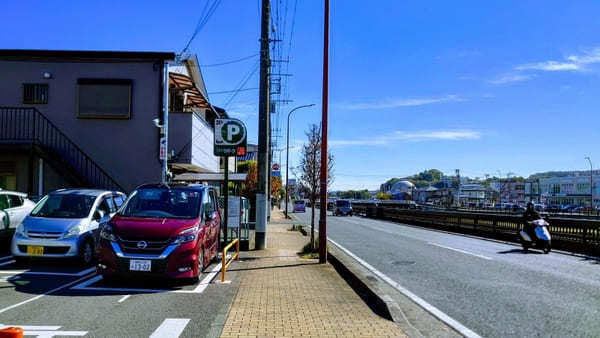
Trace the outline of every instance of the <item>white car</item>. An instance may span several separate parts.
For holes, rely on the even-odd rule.
[[[31,211],[35,206],[37,204],[27,198],[27,194],[13,191],[0,190],[0,232],[7,231],[11,229],[15,229]]]

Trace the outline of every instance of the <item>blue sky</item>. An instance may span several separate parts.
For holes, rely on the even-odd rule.
[[[430,168],[437,168],[450,175],[458,167],[463,174],[473,177],[511,173],[525,176],[538,171],[587,169],[586,155],[600,165],[599,135],[600,111],[600,2],[596,1],[428,1],[380,0],[376,2],[332,0],[330,96],[330,141],[336,160],[336,178],[331,189],[374,188],[390,177],[408,175]],[[181,51],[195,27],[205,1],[179,3],[155,1],[12,1],[1,4],[4,15],[0,37],[0,48]],[[298,0],[288,72],[295,75],[289,79],[287,90],[293,103],[283,106],[279,121],[285,133],[285,113],[296,105],[314,103],[318,105],[294,113],[291,131],[292,144],[297,145],[306,139],[303,133],[310,123],[319,123],[321,96],[322,1]],[[189,47],[203,64],[213,64],[256,54],[259,47],[259,1],[223,0],[211,19]],[[219,67],[206,67],[203,71],[209,93],[235,89],[245,75],[251,72],[257,59],[251,58],[246,61]],[[250,141],[257,140],[258,91],[248,90],[236,96],[226,109],[248,123]],[[294,0],[288,0],[284,43],[289,40]],[[213,103],[223,107],[231,94],[209,95]],[[245,87],[258,87],[258,76],[255,72]],[[290,164],[298,164],[297,148],[292,148]],[[287,3],[282,1],[281,12]]]

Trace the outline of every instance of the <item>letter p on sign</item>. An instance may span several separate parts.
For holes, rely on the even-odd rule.
[[[235,136],[240,133],[241,130],[239,126],[234,124],[230,124],[232,123],[228,124],[227,125],[227,141],[229,142],[233,142],[234,140],[234,136]]]

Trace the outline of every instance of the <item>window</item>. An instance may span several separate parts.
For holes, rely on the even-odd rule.
[[[120,208],[121,206],[124,202],[123,196],[119,195],[117,195],[113,197],[113,199],[117,208]]]
[[[10,195],[10,194],[6,196],[8,196],[10,207],[11,208],[19,207],[23,205],[23,200],[20,196],[14,195]]]
[[[23,104],[48,104],[48,84],[23,84]]]
[[[7,195],[4,195],[0,194],[0,210],[4,210],[9,208],[8,198]]]
[[[113,202],[111,197],[104,197],[97,209],[103,211],[104,215],[107,215],[115,211],[114,203]]]
[[[100,118],[123,119],[129,119],[131,115],[131,105],[132,81],[125,79],[78,79],[78,118]]]

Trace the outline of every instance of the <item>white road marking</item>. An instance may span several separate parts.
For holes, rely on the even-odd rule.
[[[23,329],[23,336],[35,336],[39,338],[48,338],[56,336],[84,336],[89,332],[85,331],[58,331],[62,326],[41,326],[21,325],[17,324],[13,325],[6,325],[0,324],[0,329],[11,327],[19,327]]]
[[[1,278],[0,279],[0,283],[7,283],[20,278],[20,276],[16,275],[18,276],[12,276]]]
[[[28,303],[36,300],[41,298],[46,295],[48,295],[61,290],[69,287],[85,279],[91,277],[89,276],[85,276],[69,283],[63,285],[46,292],[40,295],[33,297],[21,302],[12,305],[4,308],[0,309],[0,313],[2,313],[8,311],[12,309]]]
[[[0,257],[0,261],[11,258],[13,258],[13,256],[11,255],[8,256]]]
[[[11,260],[6,262],[0,263],[0,266],[3,266],[15,263],[17,261],[13,260]]]
[[[54,272],[37,271],[25,270],[0,270],[0,274],[21,274],[42,275],[65,276],[73,276],[77,277],[86,275],[92,272],[97,268],[93,267],[91,268],[74,273]]]
[[[434,243],[430,242],[428,244],[439,247],[458,252],[476,257],[488,260],[492,260],[492,258],[467,251],[460,249],[450,247]]]
[[[131,296],[132,295],[127,295],[123,296],[120,300],[119,298],[118,304],[119,303],[123,302]]]
[[[97,276],[74,286],[70,288],[76,290],[99,291],[109,291],[129,293],[182,293],[195,294],[202,293],[207,287],[218,273],[220,271],[222,263],[218,263],[198,285],[197,287],[192,290],[179,290],[157,289],[133,288],[104,287],[95,287],[89,286],[102,280],[102,275]],[[231,257],[229,254],[227,258]]]
[[[328,238],[329,241],[357,261],[366,268],[393,287],[430,313],[457,331],[464,336],[470,338],[482,338],[478,334],[463,325],[438,309],[424,300],[403,287],[386,275],[379,271],[369,264],[345,248],[334,241]]]
[[[166,318],[162,323],[152,334],[149,338],[170,338],[179,337],[191,319],[179,318]]]

